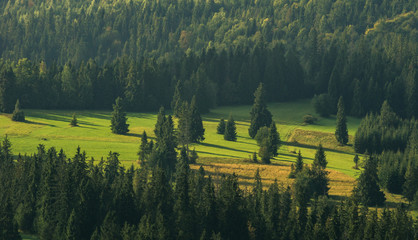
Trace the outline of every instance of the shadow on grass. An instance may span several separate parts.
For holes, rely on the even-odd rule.
[[[56,125],[44,123],[32,121],[30,120],[26,120],[23,122],[29,124],[38,125],[45,126],[56,127]]]
[[[288,146],[299,147],[311,149],[315,150],[318,149],[318,146],[314,145],[303,144],[299,143],[284,141],[282,141],[282,145]],[[324,151],[334,152],[336,153],[345,154],[349,154],[354,156],[355,154],[356,153],[351,153],[339,150],[327,148],[323,147]]]
[[[241,152],[245,153],[252,154],[253,152],[242,150],[240,150],[224,146],[214,144],[206,143],[200,143],[199,145],[210,147],[223,149],[233,151]]]
[[[235,156],[224,154],[219,154],[210,152],[202,151],[195,151],[198,153],[206,154],[216,156],[229,157],[233,158],[237,158],[237,156]]]

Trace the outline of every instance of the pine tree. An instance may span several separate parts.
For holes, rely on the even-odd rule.
[[[6,67],[1,70],[0,71],[0,111],[6,113],[11,113],[13,109],[13,104],[16,99],[16,78],[14,73],[11,67],[7,68]]]
[[[75,240],[80,239],[80,228],[78,225],[79,218],[78,220],[76,214],[76,213],[74,209],[73,209],[68,220],[68,223],[66,229],[66,240]]]
[[[12,120],[14,121],[23,122],[25,121],[25,117],[24,112],[20,110],[20,107],[19,98],[16,102],[14,112],[13,110]]]
[[[190,130],[191,132],[190,136],[191,138],[191,142],[200,142],[204,140],[205,139],[204,137],[205,129],[204,129],[202,121],[196,101],[196,96],[193,96],[190,106]]]
[[[150,154],[152,150],[151,148],[150,150],[150,143],[148,142],[148,138],[146,133],[145,130],[144,131],[141,138],[141,142],[138,153],[137,153],[142,164],[144,164],[145,160],[148,160]]]
[[[224,118],[220,119],[220,121],[217,127],[217,134],[222,134],[222,136],[225,132],[225,129],[226,125],[224,119],[222,119]]]
[[[254,152],[252,157],[252,161],[256,163],[258,162],[257,155],[257,154],[258,153]]]
[[[370,156],[368,160],[366,161],[364,169],[357,181],[357,185],[354,191],[356,196],[361,203],[367,206],[379,206],[383,204],[385,200],[385,195],[380,189],[378,184],[377,167],[377,160],[371,156]]]
[[[354,168],[357,169],[358,169],[358,165],[359,159],[358,155],[356,154],[353,160],[353,161],[355,164]]]
[[[315,155],[315,158],[312,165],[317,166],[323,169],[325,169],[327,165],[328,162],[327,162],[324,150],[322,146],[322,144],[319,144],[317,151]]]
[[[189,190],[189,179],[190,171],[187,153],[186,149],[183,147],[180,152],[180,156],[177,162],[176,171],[175,192],[174,192],[176,200],[174,205],[175,221],[178,235],[178,239],[193,239],[193,228],[194,224],[193,217],[193,211],[192,207],[190,203]]]
[[[155,125],[154,131],[157,141],[163,137],[162,135],[163,130],[163,126],[167,119],[165,113],[164,107],[160,107],[159,112],[157,116],[157,121]]]
[[[236,141],[237,139],[237,135],[235,122],[232,116],[233,115],[230,115],[228,120],[226,124],[224,136],[224,139],[228,141]]]
[[[414,163],[410,162],[410,163],[405,174],[405,181],[403,185],[403,196],[410,202],[414,201],[414,196],[418,191],[418,168],[414,166]]]
[[[74,127],[74,126],[78,126],[78,122],[76,116],[75,112],[74,114],[73,112],[71,123],[70,121],[70,125]]]
[[[111,121],[111,127],[112,133],[119,134],[125,134],[129,131],[128,127],[130,126],[127,123],[126,113],[124,111],[122,100],[119,96],[116,100],[114,106],[113,104],[113,109]]]
[[[339,99],[337,109],[338,107],[337,116],[337,124],[335,134],[336,138],[339,143],[343,145],[347,144],[348,140],[347,120],[346,119],[345,112],[345,108],[344,103],[342,95]]]
[[[295,165],[295,173],[298,173],[302,171],[303,170],[303,166],[304,166],[303,160],[300,150],[299,150],[297,158]]]
[[[266,126],[270,126],[270,125],[272,121],[272,116],[270,112],[267,108],[265,101],[265,92],[263,88],[263,84],[261,82],[254,94],[255,99],[250,113],[251,117],[251,123],[249,129],[249,134],[252,139],[256,136],[257,132],[261,127]]]
[[[178,141],[181,146],[188,145],[192,140],[191,119],[191,114],[188,102],[185,101],[179,110],[178,115],[179,118],[178,123]]]
[[[18,240],[22,239],[19,233],[17,228],[17,224],[15,224],[13,217],[14,213],[11,205],[9,199],[0,199],[0,239],[14,240]]]
[[[179,117],[180,115],[181,110],[183,102],[182,96],[183,94],[183,84],[182,80],[178,80],[176,84],[175,90],[172,101],[171,102],[171,108],[175,117]]]
[[[194,147],[193,150],[190,152],[189,161],[191,164],[195,164],[197,159],[199,158],[197,153]]]
[[[270,150],[272,155],[275,157],[278,155],[278,150],[280,143],[280,136],[278,132],[277,131],[276,125],[274,121],[272,121],[269,128],[269,138],[271,150]]]

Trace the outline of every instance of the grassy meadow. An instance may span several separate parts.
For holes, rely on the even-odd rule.
[[[202,165],[207,172],[215,175],[215,180],[223,174],[237,173],[241,186],[251,188],[255,171],[259,169],[265,188],[276,180],[284,187],[292,183],[294,179],[289,179],[290,165],[296,161],[297,151],[301,151],[305,163],[312,163],[318,144],[322,143],[325,149],[328,162],[327,168],[330,173],[330,195],[337,199],[350,195],[360,171],[353,169],[353,162],[354,152],[352,146],[354,134],[360,123],[360,119],[348,117],[348,126],[350,138],[348,146],[339,146],[334,135],[336,121],[334,116],[327,118],[318,117],[318,121],[312,125],[303,125],[303,115],[315,113],[308,99],[294,102],[284,103],[274,103],[267,105],[272,113],[282,140],[282,145],[279,150],[279,156],[273,159],[271,165],[257,164],[249,160],[250,156],[259,149],[256,142],[248,136],[250,106],[239,106],[219,107],[202,116],[205,129],[205,139],[202,143],[190,145],[200,154],[197,164],[191,166],[195,171]],[[24,110],[26,117],[26,123],[12,122],[8,114],[0,114],[0,136],[8,135],[12,143],[12,150],[14,154],[31,154],[35,152],[38,145],[43,143],[47,148],[52,147],[63,148],[68,157],[72,157],[78,146],[96,160],[107,156],[110,150],[120,153],[120,161],[126,166],[137,165],[137,155],[142,133],[145,129],[150,139],[154,138],[153,130],[156,122],[157,113],[128,113],[129,133],[125,135],[112,134],[110,130],[111,111],[76,111],[79,126],[73,128],[69,124],[74,111],[46,110]],[[227,119],[230,113],[236,121],[238,137],[236,142],[225,141],[222,135],[216,134],[216,128],[221,118]],[[388,205],[405,201],[398,195],[386,194]]]

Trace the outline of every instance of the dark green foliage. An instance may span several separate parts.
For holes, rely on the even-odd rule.
[[[21,110],[20,109],[20,105],[19,98],[16,102],[14,112],[13,110],[12,119],[13,121],[24,122],[25,120],[25,116],[23,111]]]
[[[331,113],[330,101],[329,96],[328,94],[322,94],[318,95],[315,95],[312,101],[315,111],[323,117],[328,117]]]
[[[272,121],[269,128],[269,139],[271,148],[271,152],[274,157],[278,156],[278,148],[279,148],[281,143],[279,134],[277,131],[276,125],[274,121]]]
[[[183,98],[184,94],[183,89],[183,82],[180,80],[178,80],[176,84],[176,85],[172,101],[171,102],[171,108],[173,112],[174,116],[179,117],[182,110]]]
[[[4,199],[8,196],[2,196],[2,199],[0,199],[0,239],[11,240],[17,240],[22,239],[18,231],[17,225],[14,220],[13,218],[14,214],[11,203],[10,204],[9,199]]]
[[[317,120],[317,118],[309,114],[307,116],[306,114],[303,118],[303,123],[306,124],[314,124]]]
[[[177,144],[177,139],[175,135],[173,121],[171,116],[166,117],[162,107],[157,117],[157,122],[154,131],[156,135],[157,140],[156,145],[151,153],[150,160],[150,165],[153,167],[157,166],[165,171],[166,174],[170,179],[173,173],[174,173],[177,159],[177,154],[176,150]]]
[[[219,123],[217,127],[217,134],[219,134],[223,135],[225,132],[226,125],[224,120],[225,119],[221,118]]]
[[[258,162],[257,155],[257,154],[255,151],[252,156],[252,159],[251,160],[256,163]]]
[[[76,116],[75,112],[74,114],[73,112],[72,118],[70,122],[70,125],[73,126],[78,126],[78,122]]]
[[[411,202],[414,200],[414,197],[418,191],[418,168],[411,162],[409,165],[405,174],[405,182],[403,185],[403,194],[408,201]]]
[[[12,161],[10,142],[4,140],[0,149],[1,170],[0,175],[2,191],[0,191],[0,219],[1,239],[20,239],[14,219],[18,220],[25,228],[43,239],[196,239],[253,239],[335,239],[385,238],[394,239],[398,236],[404,239],[414,239],[414,223],[403,207],[394,211],[384,210],[381,217],[365,207],[360,208],[357,202],[350,200],[339,203],[332,202],[322,197],[311,200],[312,196],[326,195],[327,185],[327,173],[321,168],[314,165],[312,169],[305,167],[297,174],[293,189],[293,198],[289,188],[283,191],[275,181],[267,190],[263,190],[262,176],[258,170],[255,175],[255,180],[251,191],[243,191],[235,174],[218,179],[216,189],[210,175],[206,175],[203,167],[195,174],[189,169],[187,151],[183,148],[177,161],[175,177],[170,177],[171,181],[166,176],[166,171],[159,168],[145,169],[123,168],[116,153],[110,153],[108,159],[97,164],[86,163],[86,154],[78,148],[74,157],[67,159],[62,151],[58,152],[53,148],[47,150],[41,144],[38,148],[38,152],[28,157],[18,157],[17,161]],[[16,204],[10,204],[10,197],[16,200]],[[32,221],[29,209],[34,209]],[[170,117],[166,120],[170,123]]]
[[[303,160],[300,150],[299,150],[297,158],[295,165],[295,173],[298,173],[302,171],[303,170],[303,166],[304,166]]]
[[[140,144],[138,153],[139,159],[141,162],[141,164],[144,164],[146,160],[148,160],[150,155],[152,151],[153,144],[150,142],[148,142],[148,138],[146,132],[144,131],[141,138],[141,144]]]
[[[195,164],[197,159],[199,158],[199,157],[194,147],[193,150],[190,152],[189,161],[191,164]]]
[[[342,95],[339,99],[337,109],[337,117],[336,115],[337,121],[335,135],[338,142],[343,145],[346,145],[348,141],[347,118],[346,120],[345,109],[345,107],[343,98]]]
[[[127,124],[127,120],[126,113],[125,113],[123,105],[122,100],[119,96],[116,100],[114,106],[113,104],[113,109],[111,121],[111,127],[112,133],[119,134],[125,134],[129,131],[128,126],[129,128],[129,124]]]
[[[354,168],[357,169],[358,169],[359,158],[357,154],[356,154],[354,158],[353,159],[354,164],[355,164]]]
[[[254,103],[251,110],[250,115],[251,123],[250,121],[249,134],[251,138],[255,137],[259,129],[264,126],[270,126],[272,121],[272,116],[267,107],[265,100],[266,96],[264,95],[266,94],[262,83],[260,83],[254,94]]]
[[[237,134],[236,129],[235,122],[232,116],[233,115],[230,115],[226,124],[225,128],[224,139],[228,141],[236,141],[237,139]]]
[[[204,136],[205,130],[203,127],[203,125],[199,110],[198,109],[195,96],[193,96],[190,106],[190,128],[191,132],[190,137],[191,142],[200,142],[204,140]]]
[[[319,144],[318,148],[315,154],[315,159],[314,157],[313,165],[319,168],[325,169],[327,165],[328,161],[327,163],[325,152],[322,146],[322,144]]]
[[[13,71],[11,67],[8,68],[4,67],[0,70],[0,111],[6,113],[11,113],[13,109],[13,104],[15,103],[16,99],[16,78]]]
[[[357,181],[357,185],[354,191],[357,198],[362,204],[369,206],[379,206],[383,204],[385,200],[385,195],[380,189],[378,184],[377,167],[377,161],[374,157],[369,157],[365,164],[364,169]]]

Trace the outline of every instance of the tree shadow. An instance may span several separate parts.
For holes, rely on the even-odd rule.
[[[26,120],[23,122],[29,124],[38,125],[45,126],[56,127],[56,125],[44,123],[32,121],[30,120]]]
[[[218,156],[226,157],[237,158],[237,156],[235,156],[224,154],[219,154],[210,152],[202,151],[199,150],[195,152],[205,154],[211,155]]]
[[[223,149],[233,151],[247,153],[252,154],[253,152],[242,150],[240,150],[224,146],[208,143],[199,143],[199,145],[210,147]]]
[[[305,148],[311,149],[315,150],[318,149],[318,146],[315,145],[303,144],[295,142],[282,141],[282,145],[289,146]],[[335,153],[346,154],[355,155],[355,153],[351,153],[339,150],[327,148],[323,147],[324,151],[335,152]]]

